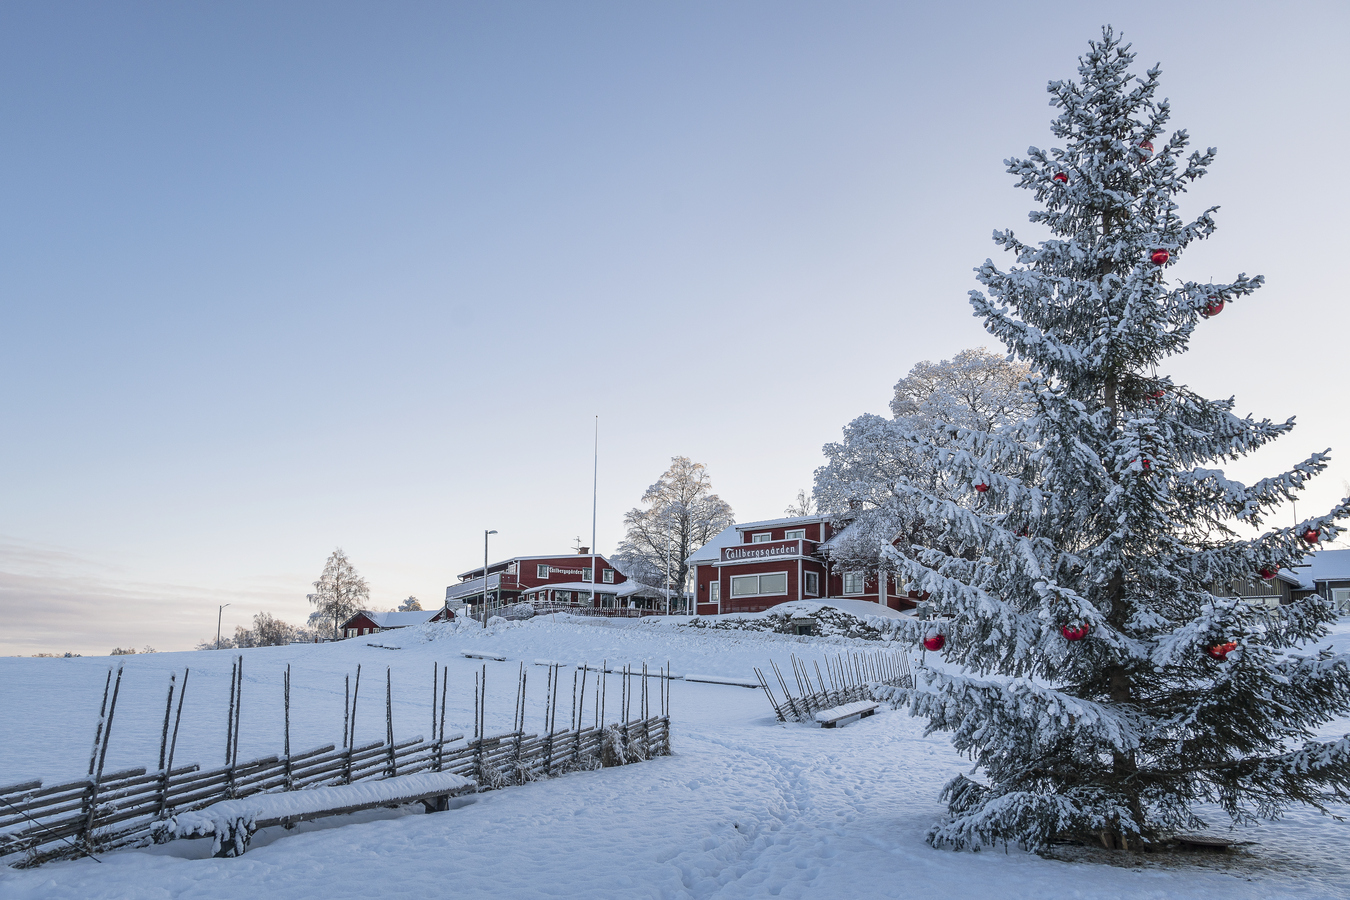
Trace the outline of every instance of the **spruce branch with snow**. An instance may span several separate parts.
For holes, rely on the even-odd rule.
[[[962,426],[910,430],[901,440],[942,476],[936,484],[898,471],[886,486],[934,538],[885,546],[888,562],[926,592],[938,620],[916,624],[916,632],[942,632],[942,666],[920,667],[917,687],[898,695],[977,764],[944,788],[950,816],[928,834],[932,844],[966,848],[1004,840],[1038,848],[1061,838],[1091,839],[1111,848],[1132,848],[1202,825],[1202,807],[1213,803],[1237,823],[1276,815],[1297,802],[1326,810],[1350,800],[1350,739],[1316,740],[1316,728],[1350,711],[1350,658],[1319,645],[1333,613],[1317,595],[1272,609],[1232,597],[1231,583],[1272,577],[1339,533],[1350,499],[1288,528],[1267,526],[1252,538],[1237,526],[1257,526],[1327,467],[1328,453],[1314,453],[1289,470],[1249,485],[1227,477],[1220,466],[1288,433],[1294,424],[1234,415],[1234,401],[1204,399],[1159,370],[1207,319],[1259,289],[1260,276],[1208,284],[1172,277],[1175,265],[1215,229],[1214,208],[1186,220],[1176,201],[1213,161],[1216,151],[1191,152],[1185,130],[1166,132],[1171,106],[1158,98],[1159,68],[1134,77],[1132,49],[1108,28],[1080,60],[1078,79],[1050,83],[1057,146],[1007,161],[1008,170],[1040,205],[1029,217],[1052,236],[1030,244],[1004,230],[993,237],[1016,261],[1004,270],[988,260],[975,271],[985,290],[970,292],[975,313],[1032,373],[1027,380],[1035,405],[1024,420],[992,431]]]

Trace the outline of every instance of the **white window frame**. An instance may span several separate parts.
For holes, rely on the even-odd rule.
[[[709,588],[709,602],[714,603],[720,603],[720,581],[715,581],[710,583]]]
[[[788,575],[785,571],[731,576],[732,587],[731,596],[735,598],[766,596],[785,596],[788,592]],[[783,590],[770,591],[766,592],[762,588],[762,578],[781,576],[783,580]],[[751,578],[755,579],[755,589],[753,593],[747,592],[736,592],[736,582]]]
[[[803,527],[802,529],[794,529],[785,532],[785,540],[806,540],[806,531]]]
[[[1342,615],[1350,614],[1350,588],[1331,588],[1329,592],[1330,596],[1330,600],[1333,610]]]
[[[863,572],[844,572],[842,575],[842,593],[846,595],[855,594],[866,594],[866,574]],[[850,584],[856,578],[856,589],[850,589]]]
[[[755,533],[751,535],[751,543],[763,543],[771,541],[771,532],[763,532],[761,533]]]
[[[819,595],[819,573],[807,571],[803,573],[804,591],[805,595],[814,597]]]
[[[536,578],[541,579],[546,579],[550,578],[550,566],[546,564],[537,564]]]
[[[587,566],[581,568],[581,581],[588,583],[592,583],[593,568]]]
[[[614,570],[606,568],[607,569],[602,570],[602,582],[606,584],[614,584]]]

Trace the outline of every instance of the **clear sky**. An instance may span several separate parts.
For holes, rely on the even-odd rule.
[[[1000,161],[1050,143],[1046,81],[1074,76],[1077,58],[1108,21],[1133,42],[1142,68],[1160,61],[1175,124],[1220,155],[1182,212],[1220,203],[1220,231],[1173,272],[1179,278],[1266,274],[1269,287],[1207,323],[1171,375],[1211,396],[1237,396],[1239,411],[1301,422],[1293,435],[1229,472],[1252,480],[1329,446],[1341,451],[1298,513],[1330,505],[1350,480],[1350,420],[1346,398],[1347,97],[1345,3],[773,3],[6,3],[0,7],[0,555],[0,653],[105,652],[119,644],[182,650],[213,635],[220,602],[227,632],[261,610],[298,622],[327,555],[340,545],[370,582],[375,609],[412,594],[435,604],[455,575],[481,561],[483,528],[495,528],[493,558],[590,543],[592,427],[600,415],[598,547],[608,554],[622,537],[622,515],[677,454],[701,460],[742,521],[780,515],[848,420],[885,410],[892,384],[916,362],[991,343],[965,302],[996,227],[1026,232],[1030,194],[1013,189]]]

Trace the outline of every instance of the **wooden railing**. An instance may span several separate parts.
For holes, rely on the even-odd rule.
[[[545,731],[525,733],[525,672],[520,672],[515,730],[484,736],[486,666],[475,684],[475,737],[444,736],[444,686],[440,695],[441,717],[435,718],[436,693],[433,689],[433,736],[393,741],[391,713],[385,740],[356,745],[345,737],[354,731],[355,693],[344,715],[344,747],[330,744],[300,752],[236,762],[239,700],[235,685],[242,686],[242,656],[232,683],[226,766],[204,769],[197,765],[171,766],[183,696],[170,732],[173,691],[167,705],[158,771],[138,768],[112,772],[102,771],[120,686],[121,668],[109,703],[107,685],[88,776],[49,786],[36,779],[0,787],[0,862],[21,867],[151,843],[160,825],[178,814],[262,792],[299,790],[431,771],[453,773],[472,779],[482,791],[553,777],[566,772],[627,764],[671,753],[668,679],[644,672],[623,673],[619,720],[605,725],[604,687],[598,675],[594,679],[594,725],[584,727],[588,673],[580,669],[580,695],[574,675],[572,715],[564,729],[555,730],[561,688],[558,665],[549,668]],[[286,679],[287,720],[289,724],[289,674]]]
[[[816,712],[852,702],[877,699],[874,694],[878,687],[913,687],[913,681],[907,658],[901,651],[883,651],[870,653],[849,653],[826,659],[826,673],[822,673],[819,664],[808,665],[792,655],[791,664],[798,694],[793,693],[776,663],[770,664],[785,698],[782,703],[776,698],[765,675],[759,668],[755,669],[757,678],[779,721],[811,722]]]

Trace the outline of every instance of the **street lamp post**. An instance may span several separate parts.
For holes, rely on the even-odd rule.
[[[483,586],[482,619],[482,623],[485,627],[487,623],[488,574],[488,535],[498,533],[496,530],[485,530],[484,537],[484,563]]]
[[[221,642],[221,624],[223,613],[223,609],[231,604],[227,603],[219,606],[218,611],[218,628],[216,645],[216,649],[219,650]]]

